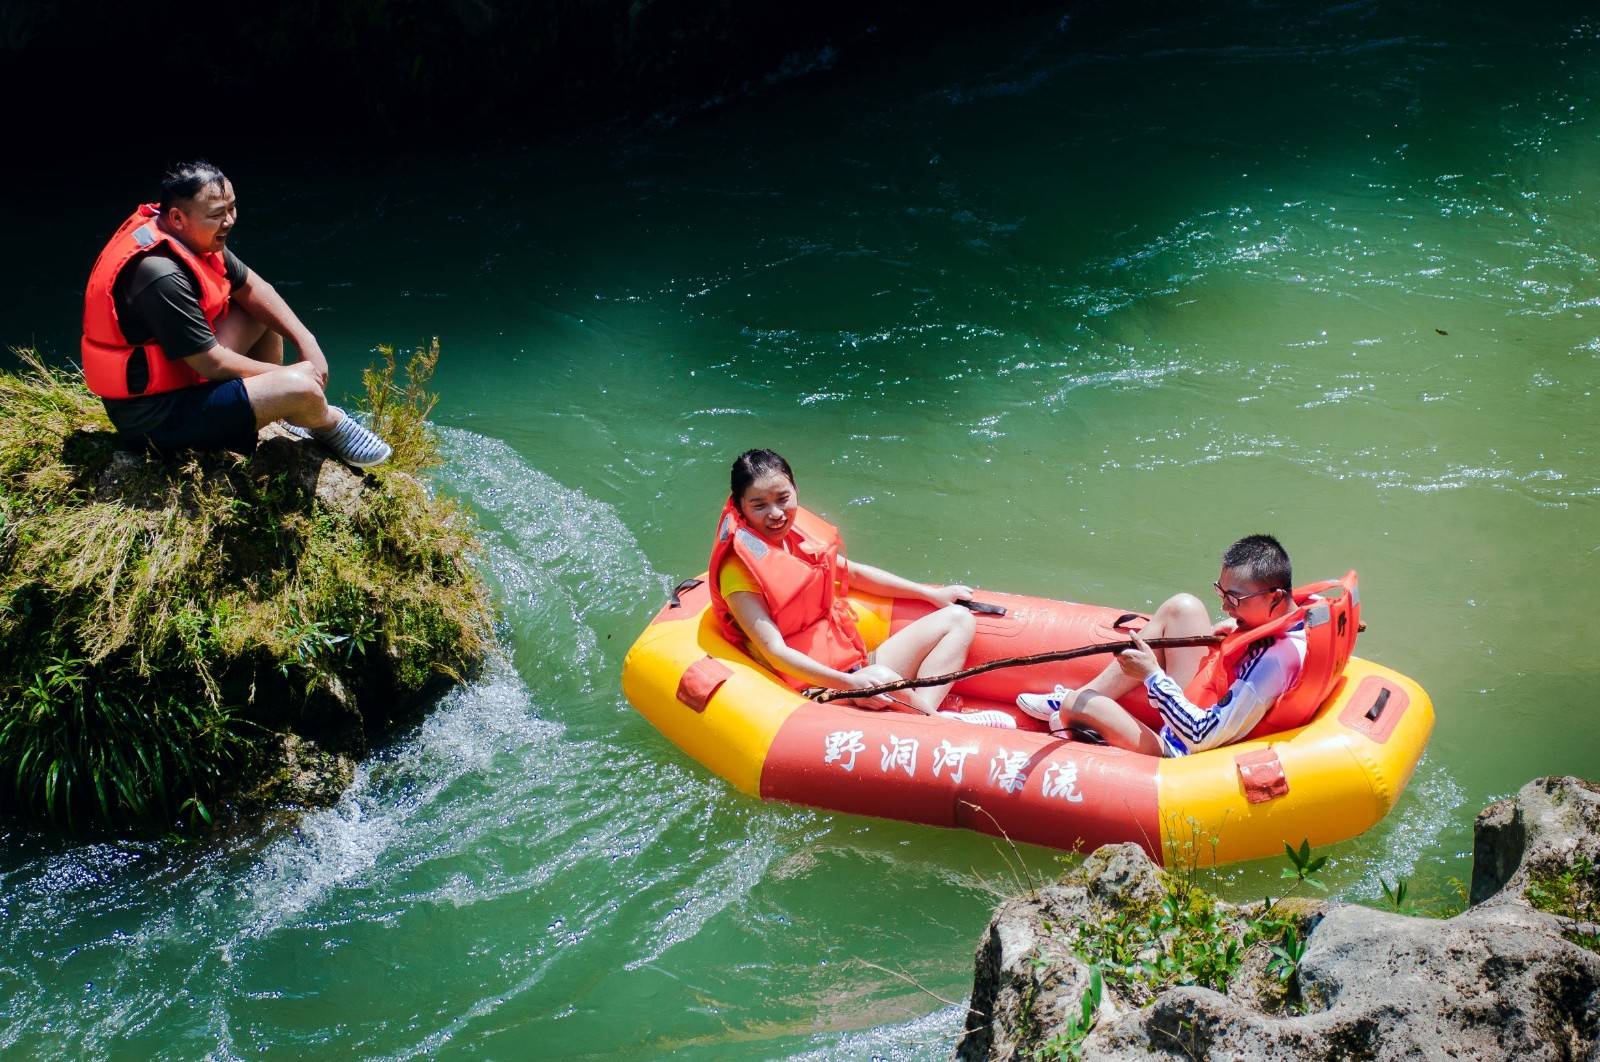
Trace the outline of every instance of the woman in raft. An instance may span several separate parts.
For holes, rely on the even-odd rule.
[[[792,469],[783,457],[768,449],[752,449],[740,455],[732,465],[730,496],[723,509],[708,569],[714,613],[724,635],[734,644],[743,647],[796,688],[861,689],[906,677],[946,674],[961,668],[976,631],[972,614],[955,601],[972,596],[966,585],[927,586],[862,563],[845,560],[838,530],[800,506]],[[844,592],[851,585],[882,596],[921,599],[938,609],[887,637],[873,653],[866,650]],[[947,684],[845,703],[874,708],[899,707],[934,716],[951,687]],[[973,722],[989,722],[976,713],[970,716],[942,713]]]

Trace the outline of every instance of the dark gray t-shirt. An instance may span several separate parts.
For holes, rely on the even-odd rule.
[[[216,344],[216,338],[201,309],[196,283],[186,267],[163,245],[125,265],[113,285],[113,297],[119,323],[126,338],[136,347],[128,368],[130,391],[139,391],[149,380],[147,352],[140,344],[154,342],[171,360],[204,352]],[[162,423],[175,403],[178,391],[123,399],[102,399],[109,418],[120,433],[142,435]],[[226,277],[235,289],[243,285],[249,272],[243,262],[229,249],[223,250]]]

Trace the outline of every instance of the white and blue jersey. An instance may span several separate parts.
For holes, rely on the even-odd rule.
[[[1210,709],[1197,707],[1186,698],[1183,689],[1162,670],[1148,676],[1144,684],[1151,704],[1156,708],[1164,724],[1158,734],[1164,756],[1182,756],[1223,745],[1243,737],[1260,722],[1277,698],[1293,686],[1300,673],[1306,654],[1306,631],[1302,623],[1276,639],[1264,639],[1252,644],[1237,664],[1234,679],[1224,697]]]

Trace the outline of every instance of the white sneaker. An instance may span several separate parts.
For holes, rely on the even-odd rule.
[[[280,419],[277,423],[283,430],[293,437],[304,440],[311,440],[314,436],[310,430],[291,423],[285,419]]]
[[[1058,684],[1051,694],[1019,694],[1016,699],[1017,707],[1032,718],[1049,723],[1053,713],[1060,711],[1066,700],[1075,691]]]
[[[1004,711],[989,709],[964,713],[942,710],[937,713],[941,716],[955,719],[962,722],[999,729],[1017,729],[1016,721]]]
[[[332,428],[315,430],[314,437],[342,461],[359,469],[382,463],[391,456],[392,448],[375,434],[346,413]]]

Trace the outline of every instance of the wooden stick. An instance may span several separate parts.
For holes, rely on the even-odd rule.
[[[1095,644],[1074,649],[1048,652],[993,660],[945,675],[900,680],[857,690],[816,688],[806,691],[806,695],[818,703],[828,703],[834,700],[869,697],[901,690],[938,686],[998,669],[1069,660],[1094,655],[1119,652],[1136,647],[1134,642],[1129,640]],[[1221,635],[1184,637],[1150,639],[1145,642],[1151,649],[1168,648],[1211,647],[1224,641]]]

